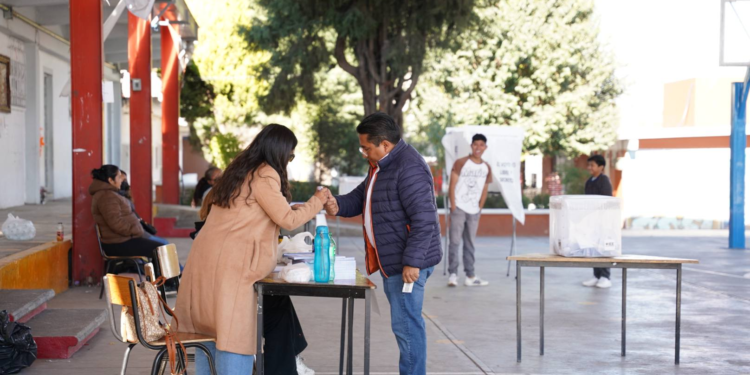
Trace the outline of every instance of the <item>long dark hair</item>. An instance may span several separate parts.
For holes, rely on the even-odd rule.
[[[195,191],[193,197],[193,201],[196,207],[200,207],[202,202],[203,197],[205,193],[212,186],[208,183],[211,178],[212,174],[216,171],[220,170],[220,168],[211,166],[205,173],[203,177],[199,181],[196,186]]]
[[[290,159],[292,151],[297,147],[297,138],[291,130],[284,126],[276,124],[269,124],[255,138],[248,148],[244,150],[229,164],[220,180],[211,191],[211,203],[225,208],[229,208],[233,200],[241,195],[241,188],[248,175],[252,176],[263,164],[268,164],[278,173],[281,179],[281,193],[291,201],[290,188],[286,169]]]
[[[109,183],[110,178],[114,180],[120,170],[120,168],[114,165],[103,165],[99,168],[91,170],[91,174],[94,179]]]

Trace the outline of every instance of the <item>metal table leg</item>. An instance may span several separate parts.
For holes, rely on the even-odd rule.
[[[681,318],[681,294],[682,272],[682,265],[680,264],[677,269],[677,274],[676,309],[676,325],[675,348],[675,364],[680,364],[680,340]]]
[[[623,267],[622,270],[622,305],[621,340],[621,356],[626,356],[626,306],[627,284],[627,268]]]
[[[540,267],[540,355],[544,356],[544,316],[545,300],[544,296],[545,290],[545,267]]]
[[[344,365],[345,350],[346,334],[346,324],[347,306],[347,302],[348,298],[342,298],[342,308],[341,331],[340,354],[339,375],[343,375]]]
[[[517,308],[517,362],[521,362],[521,271],[521,266],[519,260],[516,263],[516,276]]]
[[[347,375],[353,375],[353,322],[354,298],[349,298],[348,307],[348,343],[347,366]]]
[[[372,291],[368,289],[365,292],[365,328],[364,359],[364,375],[369,375],[370,365],[370,335],[371,303],[371,299]]]
[[[257,319],[257,336],[256,359],[256,373],[259,375],[264,375],[264,365],[263,342],[263,285],[257,285],[258,302]]]

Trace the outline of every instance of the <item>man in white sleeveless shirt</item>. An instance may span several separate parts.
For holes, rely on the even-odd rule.
[[[463,239],[463,261],[466,275],[465,286],[485,286],[489,283],[481,279],[475,274],[474,266],[475,258],[475,242],[481,210],[484,206],[488,192],[488,187],[492,180],[490,165],[482,160],[482,156],[487,148],[487,138],[481,134],[477,134],[472,137],[471,152],[469,156],[457,160],[454,164],[451,172],[449,193],[451,214],[450,221],[449,270],[450,275],[448,285],[454,287],[458,285],[457,274],[459,265],[458,250],[461,239]]]

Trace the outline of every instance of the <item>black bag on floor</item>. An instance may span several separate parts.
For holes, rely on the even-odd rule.
[[[31,334],[31,329],[27,326],[23,324],[10,321],[8,312],[4,310],[0,312],[0,375],[15,374],[28,367],[37,359],[37,346]]]

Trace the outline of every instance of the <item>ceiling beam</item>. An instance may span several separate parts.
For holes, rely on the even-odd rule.
[[[40,7],[44,6],[65,5],[67,6],[69,4],[69,0],[3,0],[0,2],[4,5],[15,7]]]
[[[128,52],[118,52],[116,53],[109,53],[105,54],[105,61],[111,63],[116,64],[123,63],[127,64],[128,60]],[[160,67],[161,60],[160,59],[161,55],[153,53],[152,56],[152,67],[156,67],[156,68]]]
[[[121,53],[127,53],[128,47],[126,40],[122,40],[122,43],[111,43],[108,39],[104,46],[104,51],[106,54]],[[154,40],[152,38],[152,55],[160,53],[161,49],[160,43],[154,43]]]

